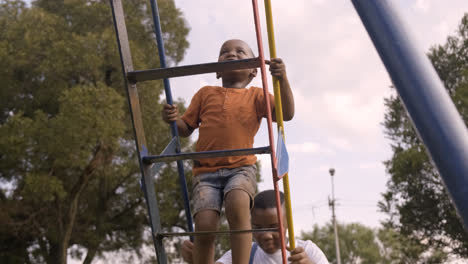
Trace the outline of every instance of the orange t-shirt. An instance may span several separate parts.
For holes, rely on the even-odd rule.
[[[183,121],[193,128],[199,128],[199,137],[196,146],[196,152],[207,151],[249,148],[253,148],[254,138],[259,128],[262,118],[267,116],[267,110],[264,98],[263,89],[258,87],[242,88],[227,88],[215,86],[204,86],[194,95],[188,108],[182,117]],[[193,174],[196,175],[207,172],[213,172],[221,168],[233,168],[255,164],[257,159],[255,155],[246,155],[244,156],[238,156],[222,157],[201,159],[195,162],[193,169]],[[274,107],[274,97],[270,93],[270,103],[273,110]]]

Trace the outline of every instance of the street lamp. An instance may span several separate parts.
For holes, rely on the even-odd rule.
[[[331,176],[332,190],[332,197],[331,201],[329,198],[329,206],[331,207],[332,211],[332,221],[334,226],[335,242],[336,254],[337,264],[341,264],[340,250],[339,245],[338,233],[336,220],[335,211],[335,205],[334,188],[334,184],[333,177],[335,173],[335,169],[330,167],[329,172]]]

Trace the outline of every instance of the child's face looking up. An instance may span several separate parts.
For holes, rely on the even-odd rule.
[[[224,43],[221,48],[218,61],[223,61],[236,60],[252,58],[254,57],[252,51],[248,45],[243,41],[242,40],[232,39],[234,40],[229,40]]]
[[[254,56],[252,51],[248,45],[244,41],[236,39],[232,39],[225,42],[222,46],[220,50],[218,61],[221,62],[226,61],[239,60],[253,58]],[[228,83],[245,82],[246,85],[252,78],[256,76],[256,69],[243,69],[227,72],[221,72],[217,73],[217,78],[222,77],[224,82]]]

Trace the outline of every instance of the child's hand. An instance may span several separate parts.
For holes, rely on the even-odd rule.
[[[286,67],[281,58],[274,58],[270,60],[272,61],[266,61],[266,63],[270,65],[270,71],[272,75],[273,76],[278,78],[278,80],[282,80],[282,79],[286,78]]]
[[[302,247],[296,247],[295,249],[291,250],[288,248],[289,252],[290,250],[291,256],[287,259],[292,262],[290,263],[292,264],[314,264],[310,259],[307,254]]]
[[[190,263],[190,264],[193,263],[193,248],[194,246],[192,242],[188,240],[184,240],[181,246],[181,254],[185,262]]]
[[[174,105],[165,104],[162,111],[162,116],[163,120],[167,123],[170,123],[177,120],[179,115],[177,105],[173,104]]]

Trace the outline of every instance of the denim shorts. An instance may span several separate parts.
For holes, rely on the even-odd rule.
[[[193,214],[194,216],[200,211],[208,209],[216,211],[220,213],[222,208],[223,202],[225,197],[229,191],[237,189],[244,190],[249,195],[251,208],[253,204],[253,198],[255,194],[257,185],[256,178],[256,165],[249,165],[236,168],[223,168],[214,172],[204,173],[195,176],[193,180],[193,192],[192,196],[193,206]]]

